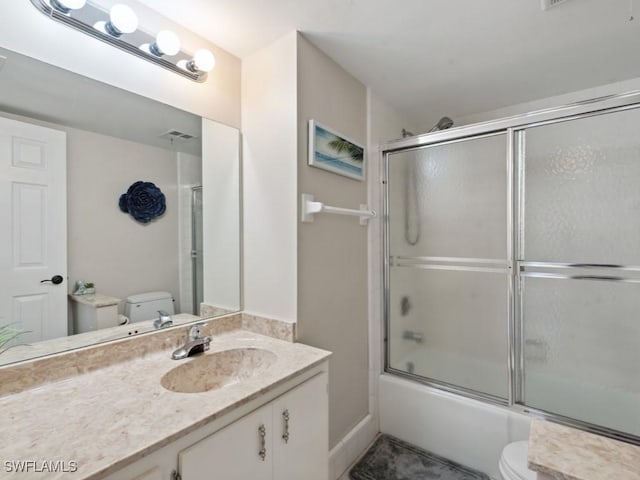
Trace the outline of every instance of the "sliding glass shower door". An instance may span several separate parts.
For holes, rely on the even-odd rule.
[[[385,231],[385,371],[456,393],[526,411],[640,444],[640,92],[540,112],[414,139],[399,140],[384,150]]]
[[[640,110],[632,109],[529,128],[520,132],[522,185],[519,277],[520,313],[519,325],[522,331],[522,403],[535,408],[640,436]]]
[[[413,149],[390,154],[388,163],[389,275],[388,313],[390,317],[388,351],[390,369],[402,372],[506,401],[508,394],[508,331],[510,282],[509,169],[507,154],[507,138],[503,133]]]

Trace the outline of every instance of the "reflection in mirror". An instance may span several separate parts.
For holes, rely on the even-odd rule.
[[[239,134],[237,130],[4,49],[0,49],[0,102],[0,267],[0,327],[8,325],[22,334],[0,349],[0,365],[195,320],[240,310],[239,247]]]

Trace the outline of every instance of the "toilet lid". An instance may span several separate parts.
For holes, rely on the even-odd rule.
[[[500,470],[504,477],[509,480],[536,480],[537,474],[527,468],[528,445],[528,441],[519,441],[507,445],[503,450],[500,462]]]

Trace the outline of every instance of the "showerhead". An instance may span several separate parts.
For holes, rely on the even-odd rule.
[[[448,129],[452,127],[454,123],[452,119],[448,117],[445,116],[440,119],[435,126],[430,129],[429,134],[431,132]]]

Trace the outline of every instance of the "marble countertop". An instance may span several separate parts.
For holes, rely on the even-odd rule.
[[[539,419],[533,419],[531,426],[528,455],[529,468],[553,479],[568,480],[640,480],[640,447]]]
[[[112,473],[121,468],[269,391],[301,373],[321,363],[330,356],[329,352],[301,344],[288,342],[242,330],[236,330],[214,336],[210,349],[205,355],[234,348],[251,347],[266,349],[278,355],[276,362],[256,376],[218,390],[201,393],[174,393],[162,387],[160,381],[164,374],[185,362],[197,361],[198,357],[177,361],[171,359],[169,350],[157,351],[141,357],[0,398],[0,443],[2,478],[28,478],[34,474],[5,473],[4,462],[21,460],[76,461],[78,469],[75,474],[39,474],[38,478],[62,478],[66,475],[79,480]]]
[[[97,308],[108,306],[119,305],[121,299],[100,294],[95,293],[93,294],[85,294],[83,295],[69,294],[69,298],[73,301],[79,303],[91,306]]]
[[[32,359],[87,346],[131,336],[133,332],[136,334],[156,331],[152,319],[144,321],[100,329],[93,331],[36,342],[32,344],[17,345],[6,350],[0,357],[0,366]],[[183,313],[172,315],[174,326],[190,323],[203,317]]]

